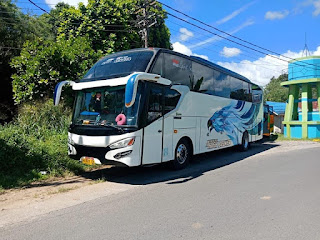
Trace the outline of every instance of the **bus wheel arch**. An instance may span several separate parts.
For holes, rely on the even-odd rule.
[[[248,150],[250,145],[249,140],[249,135],[247,131],[245,131],[242,136],[240,144],[238,146],[240,151],[244,151],[243,152]]]
[[[192,157],[194,152],[194,146],[192,141],[190,137],[186,136],[182,137],[179,141],[183,139],[184,139],[188,142],[190,149],[190,153],[191,153],[190,157]]]
[[[174,154],[174,158],[171,162],[171,167],[175,170],[179,170],[185,168],[188,164],[193,154],[193,145],[192,140],[188,137],[182,137],[178,142],[176,146]]]

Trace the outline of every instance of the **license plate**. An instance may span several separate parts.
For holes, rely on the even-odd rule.
[[[95,162],[93,157],[82,157],[81,160],[82,163],[88,165],[95,165]]]

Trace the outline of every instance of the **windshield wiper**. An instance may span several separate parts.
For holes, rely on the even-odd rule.
[[[110,127],[111,127],[118,130],[122,133],[124,133],[124,130],[120,127],[114,125],[108,124],[101,124],[97,126]]]

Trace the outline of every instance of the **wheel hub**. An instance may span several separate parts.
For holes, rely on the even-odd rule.
[[[184,144],[180,144],[177,149],[177,161],[181,164],[182,164],[186,161],[188,153],[186,146]]]

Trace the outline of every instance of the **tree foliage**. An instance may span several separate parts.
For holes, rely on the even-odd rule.
[[[33,40],[41,36],[51,36],[50,32],[48,29],[48,24],[44,21],[40,21],[37,17],[26,14],[23,14],[17,6],[9,0],[1,0],[0,3],[0,69],[1,77],[0,100],[0,123],[8,121],[13,112],[12,87],[11,76],[14,72],[9,63],[13,57],[19,55],[25,41],[29,40]]]
[[[78,8],[65,5],[66,6],[60,8],[56,15],[60,21],[56,21],[58,38],[60,37],[81,36],[87,36],[92,43],[93,50],[100,50],[105,54],[140,47],[144,44],[138,34],[138,30],[134,26],[134,22],[137,17],[136,13],[141,7],[143,1],[139,0],[116,0],[112,1],[108,0],[90,0],[86,6],[80,3]],[[164,11],[158,3],[158,7],[151,10],[149,10],[154,12],[158,20],[158,24],[149,29],[149,45],[154,47],[171,48],[170,41],[170,33],[163,20],[167,17]]]
[[[264,94],[265,98],[266,101],[283,102],[287,101],[288,97],[288,88],[281,86],[280,84],[285,81],[288,81],[288,76],[287,74],[283,74],[278,77],[279,78],[272,77],[271,81],[267,84],[264,90]]]
[[[13,82],[14,99],[16,103],[52,95],[53,90],[56,83],[63,80],[77,80],[100,56],[119,51],[140,47],[143,45],[141,38],[138,34],[134,25],[137,10],[141,8],[142,0],[89,0],[87,5],[80,3],[77,8],[60,2],[49,14],[46,13],[38,17],[37,20],[47,26],[48,36],[26,41],[19,57],[13,59],[11,65],[17,72],[12,76]],[[158,19],[158,24],[149,30],[149,40],[150,46],[159,47],[170,48],[170,33],[164,21],[167,15],[158,3],[159,7],[153,9]]]
[[[54,42],[49,40],[27,41],[25,44],[20,56],[14,58],[10,65],[16,69],[16,73],[12,76],[14,96],[16,103],[20,103],[24,101],[38,99],[44,97],[51,97],[53,93],[55,85],[60,81],[67,80],[74,80],[79,79],[90,66],[101,56],[90,47],[90,43],[85,37],[79,37],[77,38],[71,38],[67,40],[62,38]]]

